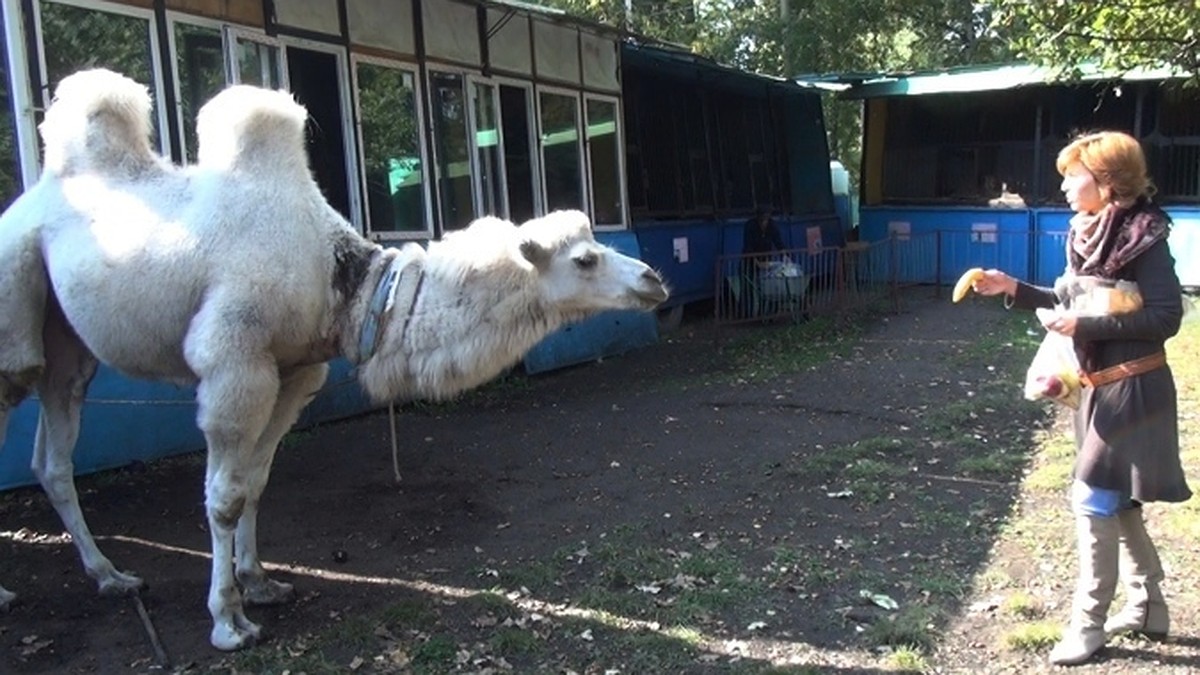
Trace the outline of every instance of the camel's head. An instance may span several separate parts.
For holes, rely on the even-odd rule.
[[[519,227],[521,254],[537,271],[544,301],[568,316],[583,316],[604,310],[617,309],[651,310],[667,299],[669,292],[659,274],[638,259],[625,255],[595,240],[588,217],[580,211],[555,211],[543,217],[528,221]]]

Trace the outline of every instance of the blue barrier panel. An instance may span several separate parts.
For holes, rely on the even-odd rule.
[[[100,366],[91,386],[82,411],[81,431],[74,455],[76,474],[82,474],[204,448],[204,440],[195,423],[194,389],[130,379],[105,366]],[[10,414],[5,442],[0,451],[0,489],[37,483],[30,467],[40,403],[31,396]]]
[[[1034,227],[1036,235],[1034,243],[1035,265],[1034,274],[1027,279],[1040,286],[1052,286],[1055,279],[1062,275],[1066,265],[1065,240],[1072,211],[1060,209],[1034,209]]]
[[[712,298],[715,290],[716,261],[722,255],[740,255],[743,251],[745,217],[720,220],[711,219],[662,222],[641,221],[633,223],[641,248],[643,260],[661,272],[671,288],[672,296],[663,307],[669,307]],[[821,227],[823,247],[831,249],[841,246],[846,239],[840,222],[834,214],[805,217],[773,216],[786,249],[801,249],[807,246],[807,229],[812,226]]]
[[[897,228],[910,232],[916,242],[920,233],[940,232],[938,263],[942,269],[940,283],[949,283],[959,271],[974,266],[997,267],[1015,276],[1043,286],[1050,286],[1066,267],[1065,238],[1072,212],[1062,207],[1003,210],[994,209],[928,206],[924,207],[864,207],[861,211],[860,234],[865,242],[885,239]],[[1165,209],[1175,221],[1169,241],[1180,282],[1187,288],[1200,288],[1200,208],[1171,206]],[[977,227],[994,222],[1002,236],[993,244]],[[924,282],[916,278],[904,278],[916,272],[901,270],[899,282]],[[909,244],[909,248],[920,249],[920,257],[925,257],[926,244]],[[897,251],[903,258],[904,246]],[[1020,236],[1022,231],[1030,233],[1027,237]]]
[[[1192,289],[1200,289],[1200,209],[1189,207],[1171,207],[1166,209],[1172,217],[1174,223],[1169,240],[1171,250],[1176,262],[1176,271],[1181,283],[1186,287]]]
[[[1031,263],[1030,236],[1030,212],[1024,209],[932,207],[863,207],[860,212],[861,238],[865,241],[879,241],[895,234],[902,243],[906,234],[915,242],[920,242],[923,258],[929,255],[925,250],[929,245],[927,236],[940,232],[936,245],[936,267],[933,278],[915,277],[916,270],[906,271],[895,280],[902,283],[953,283],[964,270],[973,267],[993,267],[1003,269],[1017,277],[1028,278]]]
[[[564,326],[542,340],[524,356],[523,366],[528,373],[536,373],[595,360],[654,343],[658,340],[656,315],[652,312],[622,311],[609,311],[586,320]],[[631,232],[596,233],[598,240],[627,255],[639,257],[639,237]]]
[[[690,220],[684,221],[635,223],[635,230],[641,253],[641,259],[661,273],[671,289],[671,297],[663,307],[669,307],[711,297],[713,293],[716,258],[723,252],[728,237],[724,231],[732,224],[716,220]],[[736,225],[739,242],[741,234],[741,221]]]

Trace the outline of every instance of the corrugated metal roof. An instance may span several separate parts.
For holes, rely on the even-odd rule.
[[[802,86],[837,91],[845,98],[855,99],[1011,89],[1024,86],[1041,85],[1063,82],[1061,72],[1050,68],[1025,64],[1004,64],[988,66],[969,66],[930,71],[865,73],[859,72],[796,76],[795,80]],[[1097,68],[1080,67],[1079,79],[1086,81],[1119,80],[1159,80],[1183,77],[1184,73],[1166,68],[1133,70],[1125,73],[1104,72]]]

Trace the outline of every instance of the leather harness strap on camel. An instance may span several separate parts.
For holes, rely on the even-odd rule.
[[[360,333],[357,363],[363,363],[375,354],[388,323],[396,313],[398,307],[402,308],[403,325],[401,331],[406,329],[424,277],[423,262],[418,256],[406,256],[403,249],[393,259],[385,273],[381,276],[372,295]]]

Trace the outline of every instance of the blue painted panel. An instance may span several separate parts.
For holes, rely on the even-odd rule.
[[[715,286],[716,261],[721,256],[742,254],[746,218],[720,219],[662,222],[639,222],[634,224],[641,247],[643,260],[662,272],[672,289],[672,298],[663,306],[668,307],[713,297]],[[813,225],[821,226],[823,247],[831,249],[845,244],[845,234],[835,213],[823,216],[795,217],[775,216],[786,249],[801,249],[807,246],[807,228]],[[673,241],[678,238],[685,240],[689,259],[684,263],[676,259],[673,249]],[[827,255],[835,255],[830,250]]]
[[[82,474],[204,448],[204,440],[195,423],[194,389],[129,379],[102,365],[94,379],[82,412],[81,432],[74,456],[76,474]],[[0,489],[37,483],[30,467],[40,403],[34,398],[29,398],[10,414],[5,442],[0,452]]]
[[[1031,279],[1033,283],[1044,286],[1052,286],[1056,278],[1062,274],[1066,266],[1065,239],[1069,220],[1073,212],[1066,209],[1035,209],[1034,213],[1036,237],[1035,242],[1035,270]]]
[[[333,420],[370,411],[383,407],[372,403],[363,390],[357,379],[354,367],[347,359],[339,358],[329,362],[330,369],[325,385],[311,403],[304,410],[296,425],[301,427]]]
[[[611,311],[563,327],[546,337],[525,355],[523,365],[527,372],[536,373],[595,360],[657,342],[657,319],[654,313],[631,311]],[[627,255],[640,257],[639,237],[631,232],[602,233],[596,234],[598,240]]]
[[[195,391],[193,387],[181,387],[129,378],[105,366],[101,366],[89,388],[82,414],[81,433],[74,453],[75,473],[80,475],[203,449],[206,441],[196,425]],[[37,483],[30,467],[39,411],[39,402],[32,396],[20,405],[10,416],[5,442],[0,452],[0,490]],[[303,413],[297,426],[301,427],[365,412],[373,408],[352,373],[352,365],[340,358],[332,363],[328,383]]]
[[[668,307],[712,297],[714,290],[715,261],[724,250],[725,242],[728,238],[725,233],[727,222],[713,220],[673,221],[669,223],[655,223],[647,222],[635,223],[635,230],[641,250],[641,259],[659,271],[670,286],[672,295],[663,307]],[[675,256],[674,243],[678,238],[686,248],[687,260]],[[733,227],[741,228],[741,221]],[[740,239],[740,229],[736,236]]]
[[[1000,268],[1020,278],[1030,278],[1031,259],[1030,212],[1025,209],[999,209],[952,207],[865,207],[860,210],[860,227],[862,240],[877,241],[888,238],[892,222],[908,222],[912,239],[901,244],[921,251],[922,259],[927,259],[934,270],[924,270],[908,267],[898,273],[898,280],[905,283],[921,282],[953,283],[964,270],[974,266]],[[998,234],[994,237],[975,231],[978,226],[989,226]]]
[[[889,224],[895,221],[909,222],[914,236],[940,232],[942,252],[939,258],[942,267],[941,283],[952,281],[956,272],[971,266],[993,266],[1040,285],[1051,285],[1066,267],[1065,236],[1072,212],[1064,208],[1044,208],[1004,210],[932,207],[866,207],[861,210],[861,237],[868,242],[888,238]],[[1176,261],[1176,272],[1185,287],[1200,288],[1200,209],[1193,207],[1166,207],[1174,222],[1169,242]],[[995,221],[1003,234],[997,246],[970,241],[971,223]],[[1025,231],[1031,232],[1029,237],[1018,236]],[[1032,218],[1032,229],[1026,224]]]
[[[1175,222],[1169,240],[1171,250],[1176,262],[1176,271],[1181,283],[1186,287],[1200,290],[1200,209],[1192,208],[1173,208],[1166,209]]]

